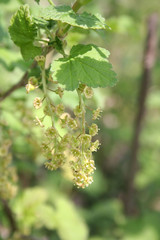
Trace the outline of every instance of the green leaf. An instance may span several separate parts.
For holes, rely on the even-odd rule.
[[[55,229],[56,227],[56,220],[57,222],[56,216],[56,212],[53,207],[46,204],[41,204],[37,209],[36,215],[37,217],[37,222],[39,225],[39,227],[41,227],[45,226],[46,228],[52,230],[50,229]]]
[[[23,58],[27,61],[27,60],[32,59],[38,54],[40,54],[41,50],[41,48],[35,47],[33,43],[35,38],[37,35],[37,29],[36,25],[33,20],[30,14],[29,6],[27,5],[22,5],[18,10],[13,16],[11,20],[11,23],[9,27],[9,31],[11,38],[16,45],[20,47]]]
[[[43,188],[37,187],[33,187],[35,188],[28,188],[24,190],[22,195],[18,196],[14,199],[13,206],[13,211],[16,215],[17,221],[20,227],[22,233],[23,232],[30,232],[32,228],[39,227],[37,228],[45,227],[48,229],[55,229],[57,226],[56,212],[53,206],[52,206],[47,203],[48,199],[48,195],[47,191]],[[33,197],[34,194],[34,199]]]
[[[36,187],[34,188],[29,188],[24,190],[22,195],[18,196],[15,199],[13,205],[13,211],[15,214],[19,225],[21,230],[21,232],[30,232],[31,228],[36,225],[37,221],[37,214],[39,214],[39,208],[44,205],[47,199],[47,192],[42,188]],[[34,195],[34,199],[33,197]]]
[[[20,46],[27,43],[33,42],[37,34],[37,29],[35,24],[32,19],[30,15],[29,6],[27,5],[22,5],[18,10],[13,16],[11,20],[11,24],[9,28],[9,31],[12,39],[17,46]]]
[[[40,17],[46,20],[52,20],[61,21],[62,23],[66,23],[70,25],[86,29],[104,29],[106,28],[105,19],[98,15],[92,15],[86,12],[85,12],[81,14],[77,14],[73,11],[71,7],[66,5],[63,5],[59,6],[50,6],[46,8],[40,8],[39,12],[37,17]]]
[[[63,197],[59,197],[59,195],[57,199],[55,199],[55,204],[57,212],[56,214],[57,220],[57,230],[61,240],[84,240],[88,239],[88,229],[85,223],[78,213],[77,210],[73,204],[68,200]]]
[[[106,49],[98,47],[92,44],[87,45],[83,45],[79,44],[80,45],[73,46],[68,57],[59,59],[53,62],[51,68],[53,72],[53,76],[54,80],[56,80],[60,83],[65,85],[67,90],[72,90],[78,88],[80,82],[87,85],[94,88],[99,87],[114,86],[117,81],[115,72],[112,69],[112,65],[108,62],[108,58],[110,53]]]
[[[21,52],[23,57],[25,61],[27,61],[31,59],[34,59],[35,56],[40,55],[41,55],[41,48],[35,46],[31,43],[29,43],[24,46],[26,47],[21,47]]]

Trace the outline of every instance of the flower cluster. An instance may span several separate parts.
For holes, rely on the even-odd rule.
[[[0,198],[6,200],[10,199],[15,196],[17,188],[15,184],[17,180],[17,176],[16,173],[15,168],[10,166],[12,158],[12,156],[9,151],[11,145],[11,141],[9,139],[5,139],[1,144],[0,151]]]
[[[68,158],[73,159],[69,163],[72,171],[73,179],[74,184],[78,187],[84,188],[88,186],[93,182],[93,178],[92,174],[94,173],[95,167],[93,158],[92,153],[98,150],[100,145],[99,141],[97,139],[94,143],[92,139],[98,132],[98,128],[97,124],[93,123],[89,126],[86,122],[85,116],[87,112],[85,102],[88,99],[92,98],[94,93],[92,88],[85,85],[81,83],[77,91],[79,99],[79,104],[70,113],[66,112],[65,107],[62,102],[59,104],[55,105],[52,100],[48,91],[52,91],[52,94],[56,94],[62,99],[64,90],[53,80],[50,74],[48,78],[45,74],[45,58],[40,56],[35,58],[42,70],[42,79],[44,98],[36,97],[33,104],[36,109],[43,108],[44,116],[40,118],[36,117],[35,124],[43,129],[44,134],[43,141],[41,147],[43,154],[47,160],[45,163],[45,167],[50,170],[55,170],[59,168],[64,166]],[[55,118],[57,118],[60,126],[66,133],[62,137],[54,125]],[[52,125],[47,130],[43,121],[46,116],[50,116]],[[97,109],[92,111],[92,119],[95,120],[100,117],[101,109]]]
[[[65,134],[59,141],[57,133],[53,127],[46,129],[45,134],[46,138],[44,143],[42,145],[43,155],[49,160],[45,163],[45,167],[49,169],[50,170],[55,170],[60,167],[61,167],[65,164],[66,160],[66,152],[70,154],[74,160],[70,161],[70,165],[72,170],[73,176],[73,180],[74,184],[78,186],[83,188],[86,187],[93,182],[93,178],[92,175],[95,169],[94,162],[92,159],[92,152],[97,151],[100,145],[98,139],[94,142],[91,141],[91,135],[87,134],[83,134],[76,137],[70,133]]]
[[[88,186],[93,182],[93,178],[92,174],[94,173],[95,167],[94,162],[92,159],[91,140],[91,136],[87,134],[83,134],[78,137],[79,144],[78,142],[78,147],[74,148],[71,148],[71,152],[73,155],[75,159],[75,160],[70,162],[72,171],[73,171],[73,177],[74,175],[73,182],[79,187],[84,188]]]

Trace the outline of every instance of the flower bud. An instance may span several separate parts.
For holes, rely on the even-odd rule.
[[[31,91],[35,90],[38,86],[38,81],[36,77],[33,76],[28,79],[28,85],[27,83],[25,87],[27,92],[28,93]]]
[[[75,148],[79,147],[80,143],[80,139],[74,136],[73,137],[72,135],[71,140],[70,142],[72,147]]]
[[[56,95],[57,93],[61,99],[62,98],[64,93],[64,90],[62,88],[58,87],[55,91]]]
[[[35,109],[37,109],[41,108],[42,104],[42,100],[38,97],[37,96],[34,100],[33,106],[34,104]]]
[[[78,88],[78,92],[79,90],[82,94],[86,86],[85,84],[80,84]]]
[[[68,125],[71,129],[75,130],[73,129],[77,129],[78,125],[75,119],[71,118],[69,118],[68,121]]]
[[[33,76],[28,79],[28,83],[29,83],[35,86],[35,88],[38,84],[38,79],[35,77]]]
[[[97,109],[93,111],[93,114],[92,119],[95,120],[100,118],[101,116],[100,115],[102,111],[102,109],[101,108],[97,108]]]
[[[59,117],[60,116],[64,113],[64,105],[62,104],[58,104],[56,107],[56,113]]]
[[[28,84],[27,83],[25,87],[27,92],[28,93],[31,91],[33,91],[37,88],[35,86],[29,83]]]
[[[86,86],[84,90],[84,94],[86,98],[92,98],[94,93],[93,92],[92,88],[87,86]]]
[[[93,123],[89,128],[89,133],[91,136],[95,136],[98,132],[99,129],[98,128],[97,124]]]
[[[91,143],[90,151],[91,150],[93,152],[98,150],[100,145],[100,144],[99,140],[95,140],[97,141]]]
[[[55,155],[54,153],[52,160],[50,162],[46,162],[45,165],[45,167],[49,169],[50,170],[56,170],[58,168],[63,166],[65,162],[65,158],[64,154],[60,153],[56,153]]]
[[[78,106],[80,105],[77,105],[74,110],[74,113],[76,117],[82,117],[82,109]]]
[[[45,133],[46,136],[50,138],[53,138],[57,136],[57,130],[56,132],[55,128],[51,127],[47,129]]]
[[[72,148],[74,149],[71,149],[71,153],[72,153],[74,157],[79,158],[81,154],[80,150],[76,148]]]
[[[83,150],[84,149],[88,149],[86,148],[90,147],[91,141],[91,136],[87,134],[82,134],[79,138],[81,142]]]
[[[91,159],[92,157],[92,153],[90,149],[87,149],[84,153],[85,160],[86,159]]]
[[[70,118],[70,115],[67,113],[63,113],[60,117],[60,124],[62,128],[65,128],[67,126],[69,118]]]
[[[43,110],[44,114],[48,116],[50,116],[51,115],[50,110],[47,105],[46,105]],[[57,110],[56,109],[52,104],[51,109],[53,113]]]
[[[38,64],[41,69],[44,69],[45,65],[45,58],[42,54],[42,56],[36,56],[35,58],[35,62],[36,60]]]

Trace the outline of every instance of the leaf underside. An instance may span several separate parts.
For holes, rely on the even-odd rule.
[[[53,72],[53,79],[66,86],[66,90],[74,91],[78,87],[80,83],[82,83],[93,88],[110,86],[111,87],[115,85],[117,81],[115,72],[112,69],[112,65],[108,61],[109,52],[105,49],[96,46],[92,44],[88,45],[83,45],[79,44],[72,48],[69,56],[65,58],[61,58],[53,62],[51,68]]]

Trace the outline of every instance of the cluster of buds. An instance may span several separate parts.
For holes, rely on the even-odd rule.
[[[89,159],[83,159],[81,158],[77,160],[76,163],[72,161],[71,163],[72,165],[73,176],[74,176],[73,180],[75,184],[76,184],[78,188],[83,188],[87,187],[93,182],[93,178],[92,174],[93,174],[95,169],[96,169],[94,165],[94,161]]]
[[[56,169],[61,167],[65,164],[66,160],[66,154],[64,154],[69,152],[70,157],[72,154],[72,159],[74,159],[74,161],[70,161],[70,165],[72,170],[73,176],[73,180],[74,184],[78,187],[84,188],[88,186],[93,182],[93,178],[92,174],[93,174],[95,169],[94,162],[92,159],[92,152],[97,151],[100,145],[98,140],[95,141],[97,142],[92,142],[91,139],[91,135],[87,134],[83,134],[77,137],[73,136],[70,132],[66,134],[59,140],[57,132],[53,127],[49,128],[45,131],[45,137],[46,137],[45,141],[42,145],[42,148],[44,156],[49,160],[45,163],[45,167],[50,170],[56,170]]]
[[[45,163],[45,167],[49,169],[50,170],[55,170],[58,168],[62,167],[65,163],[66,159],[65,152],[68,146],[69,140],[67,136],[66,135],[62,138],[59,138],[59,135],[57,131],[54,127],[50,127],[52,128],[48,128],[45,132],[45,138],[46,136],[45,143],[42,144],[43,155],[44,154],[48,161]]]
[[[64,93],[64,90],[60,87],[58,87],[55,91],[55,93],[59,95],[60,98],[62,98]]]
[[[15,168],[10,166],[12,158],[12,156],[9,152],[9,149],[11,145],[11,141],[8,139],[5,140],[4,139],[2,145],[1,143],[0,152],[0,198],[6,200],[10,199],[15,196],[17,189],[16,185],[15,184],[17,180],[17,176],[16,173]]]
[[[71,128],[69,129],[74,130],[78,129],[79,125],[78,121],[70,116],[70,114],[69,114],[65,112],[66,113],[63,113],[60,117],[60,126],[63,128]]]
[[[93,97],[93,89],[81,83],[77,91],[79,99],[79,104],[73,110],[73,115],[65,111],[65,107],[62,103],[55,105],[52,101],[50,97],[47,92],[50,90],[56,94],[61,98],[63,97],[63,89],[57,85],[58,83],[53,80],[49,74],[48,81],[50,85],[53,84],[53,89],[48,88],[46,81],[47,76],[43,77],[44,98],[42,99],[38,97],[35,98],[33,103],[35,108],[38,109],[43,106],[43,110],[44,116],[41,118],[36,117],[35,121],[36,125],[41,127],[44,131],[44,140],[41,147],[43,154],[47,160],[45,163],[45,167],[50,170],[55,170],[59,168],[64,166],[68,157],[71,157],[70,166],[72,170],[73,180],[74,184],[78,187],[84,188],[90,185],[93,181],[93,175],[95,168],[94,161],[92,156],[92,152],[98,151],[100,144],[97,139],[94,143],[92,139],[98,132],[98,128],[97,124],[93,123],[89,126],[86,123],[85,117],[86,111],[86,107],[84,101]],[[60,136],[59,132],[55,127],[54,121],[54,117],[58,118],[60,127],[63,128],[66,133],[64,136]],[[44,76],[45,57],[37,56],[36,60],[42,71]],[[45,116],[51,117],[52,126],[46,129],[43,123]],[[101,110],[98,109],[93,111],[92,119],[95,120],[100,117]],[[45,100],[46,104],[44,107],[43,100]]]
[[[44,69],[45,65],[45,59],[46,61],[45,56],[41,55],[42,56],[37,56],[36,55],[35,60],[40,68],[43,69]]]
[[[56,169],[64,164],[66,160],[65,153],[69,154],[69,155],[74,160],[70,161],[70,166],[72,171],[73,179],[74,184],[79,188],[84,188],[90,185],[93,181],[93,174],[95,169],[95,165],[92,156],[92,152],[96,152],[98,150],[100,145],[99,140],[96,140],[94,143],[91,138],[98,133],[98,128],[97,124],[93,123],[89,127],[88,125],[88,130],[89,134],[82,133],[81,127],[83,115],[86,110],[81,105],[77,105],[73,111],[75,116],[74,118],[70,116],[70,114],[64,111],[64,108],[60,107],[63,109],[63,114],[59,114],[60,124],[62,128],[67,128],[72,131],[70,131],[62,138],[60,142],[57,143],[58,147],[54,151],[59,154],[59,159],[53,154],[50,161],[48,161],[45,165],[48,169],[52,170]],[[52,136],[52,142],[54,141],[53,139],[58,138],[54,130]],[[94,116],[96,113],[98,114],[102,111],[98,110],[94,110]],[[50,135],[47,130],[48,137],[51,136],[51,132]],[[81,90],[85,91],[86,87]],[[87,90],[89,92],[88,87]],[[54,108],[57,109],[57,107]],[[55,112],[56,114],[56,109]]]
[[[38,79],[35,77],[33,76],[29,78],[28,81],[28,82],[25,87],[26,87],[27,94],[28,93],[31,91],[36,90],[34,89],[38,88]]]
[[[42,102],[41,98],[37,97],[34,99],[34,101],[33,106],[34,104],[35,109],[37,109],[41,108],[42,104]]]
[[[94,162],[92,159],[92,151],[91,146],[92,144],[91,139],[91,135],[87,134],[81,134],[77,139],[77,146],[72,148],[71,147],[71,152],[75,160],[70,162],[72,171],[73,173],[73,181],[75,185],[77,185],[78,188],[83,188],[87,187],[93,182],[93,178],[92,174],[94,173],[95,167]]]

